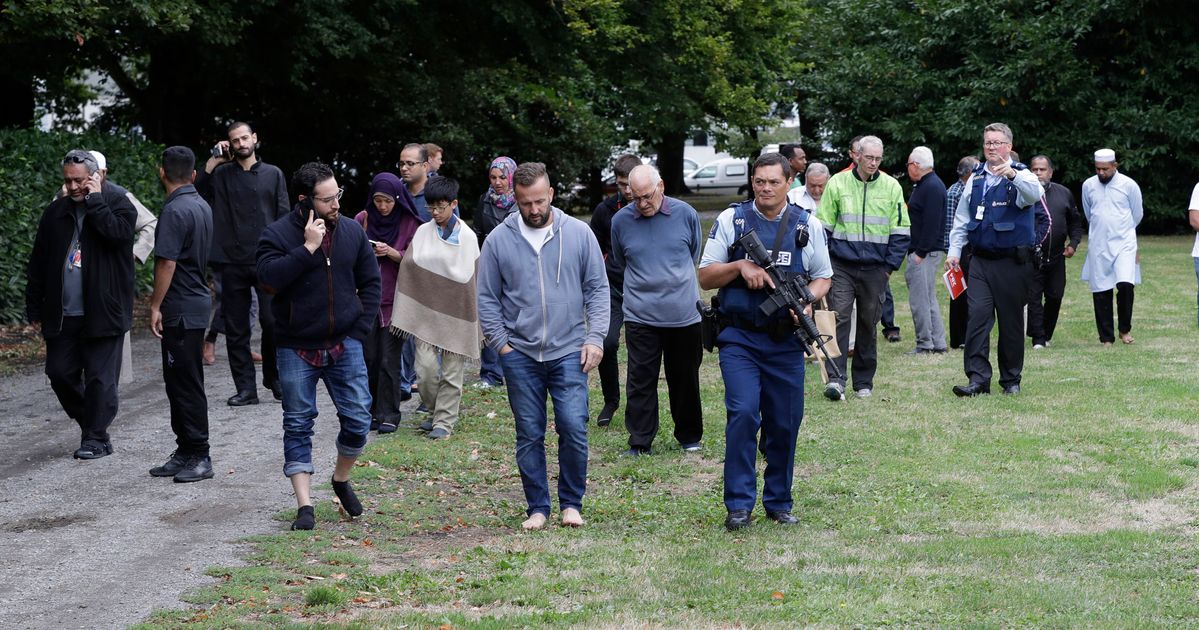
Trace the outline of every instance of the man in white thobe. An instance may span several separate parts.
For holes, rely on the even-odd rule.
[[[1086,180],[1082,187],[1083,210],[1089,224],[1088,249],[1081,277],[1088,282],[1092,293],[1099,340],[1105,347],[1114,343],[1112,301],[1115,288],[1119,337],[1124,344],[1131,344],[1134,340],[1130,333],[1135,285],[1141,282],[1135,229],[1142,219],[1143,211],[1141,190],[1135,181],[1119,172],[1115,154],[1112,149],[1100,149],[1094,154],[1096,175]]]

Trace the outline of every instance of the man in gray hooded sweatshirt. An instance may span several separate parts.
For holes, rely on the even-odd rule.
[[[559,476],[558,491],[562,524],[576,528],[584,523],[581,514],[587,467],[588,372],[599,364],[609,319],[609,287],[599,244],[588,226],[551,205],[554,193],[543,163],[519,164],[513,176],[514,194],[520,214],[513,213],[487,237],[481,252],[478,274],[478,312],[486,344],[498,352],[516,425],[516,457],[528,506],[523,529],[541,529],[550,517],[550,501],[544,442],[547,423],[546,395],[553,398],[556,431],[559,435]]]

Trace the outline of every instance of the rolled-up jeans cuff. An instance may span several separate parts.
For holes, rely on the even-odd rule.
[[[285,476],[290,477],[296,474],[305,473],[314,474],[315,470],[313,464],[310,462],[285,462],[284,469]]]
[[[337,452],[339,456],[352,457],[357,457],[365,450],[365,444],[357,447],[353,447],[343,444],[339,439],[336,443]]]

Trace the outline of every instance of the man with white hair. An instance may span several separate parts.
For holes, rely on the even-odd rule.
[[[829,169],[822,163],[817,162],[807,165],[806,178],[802,186],[791,188],[788,194],[788,202],[814,213],[819,206],[825,188],[830,177]]]
[[[698,214],[689,204],[664,195],[664,185],[657,170],[647,164],[633,168],[629,177],[631,202],[612,217],[611,256],[624,270],[624,292],[623,309],[628,357],[625,422],[629,435],[627,456],[648,455],[659,427],[658,374],[664,360],[675,437],[684,451],[700,451],[703,428],[698,371],[702,358],[699,313],[696,308],[699,293],[695,270],[704,244]]]
[[[918,146],[910,153],[907,164],[907,173],[914,185],[908,203],[908,211],[911,222],[911,239],[908,250],[905,278],[909,291],[909,301],[915,330],[916,346],[909,354],[947,353],[944,325],[939,308],[936,289],[945,253],[942,238],[944,234],[946,187],[934,171],[933,153],[928,147]]]
[[[1119,172],[1115,152],[1109,148],[1095,151],[1094,158],[1096,175],[1083,182],[1082,191],[1083,212],[1089,223],[1088,250],[1082,273],[1082,279],[1088,281],[1092,292],[1095,315],[1100,342],[1107,348],[1114,342],[1112,305],[1113,289],[1118,289],[1117,302],[1119,337],[1124,344],[1132,344],[1134,340],[1130,333],[1134,295],[1134,285],[1141,282],[1136,237],[1136,227],[1143,218],[1142,196],[1138,183]]]
[[[859,141],[860,151],[854,153],[855,167],[830,177],[817,216],[830,234],[828,248],[834,273],[828,299],[830,309],[838,312],[837,333],[838,348],[848,348],[851,322],[849,317],[856,299],[856,335],[852,370],[853,388],[859,398],[871,397],[877,364],[877,327],[882,316],[882,305],[890,274],[901,266],[910,240],[910,226],[901,188],[895,179],[880,169],[884,149],[882,141],[876,136],[865,136]],[[824,394],[829,400],[844,400],[847,358],[844,353],[833,360],[843,378],[830,380]]]

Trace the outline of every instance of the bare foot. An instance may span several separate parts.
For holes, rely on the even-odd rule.
[[[1102,342],[1101,345],[1105,348],[1111,348],[1113,344],[1111,343],[1113,342]]]
[[[1125,344],[1133,344],[1135,340],[1130,333],[1120,333],[1120,337],[1121,341]]]
[[[525,530],[538,530],[544,527],[547,519],[545,515],[539,512],[532,514],[532,515],[522,523],[521,527]]]
[[[562,526],[575,527],[583,527],[584,521],[579,511],[574,508],[566,508],[562,510],[561,519]]]
[[[203,347],[202,355],[204,365],[211,365],[215,364],[215,344],[212,342],[205,341]]]

